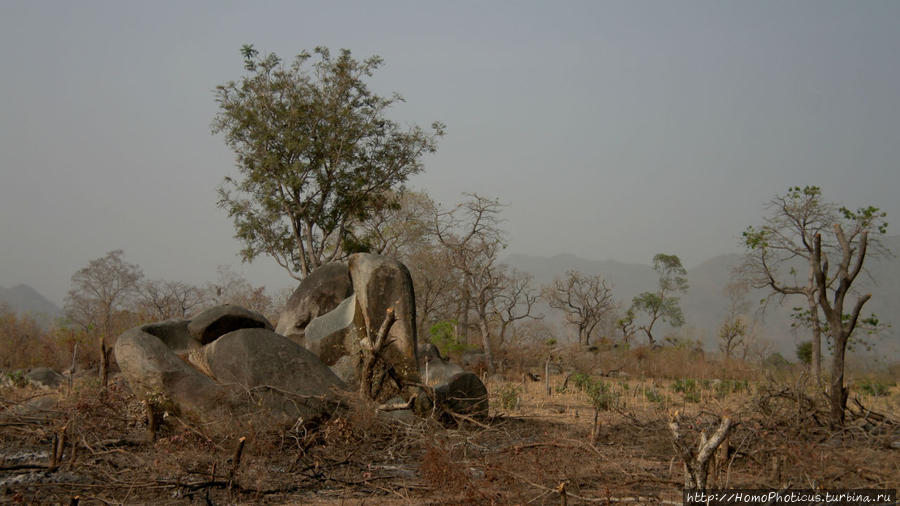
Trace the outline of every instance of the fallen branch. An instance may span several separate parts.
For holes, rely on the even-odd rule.
[[[411,397],[410,400],[404,403],[382,404],[376,407],[377,410],[386,412],[402,410],[409,410],[413,408],[415,397]]]

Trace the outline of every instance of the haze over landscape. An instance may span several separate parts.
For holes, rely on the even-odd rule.
[[[214,279],[217,265],[240,263],[232,224],[216,203],[216,188],[234,169],[233,153],[208,128],[216,110],[213,88],[242,74],[239,49],[245,42],[287,58],[318,45],[351,49],[358,59],[378,53],[386,60],[371,82],[378,93],[400,92],[407,100],[387,114],[404,124],[447,123],[447,134],[408,186],[426,191],[445,206],[462,200],[462,192],[475,192],[502,200],[510,260],[568,254],[591,261],[611,260],[646,266],[658,251],[679,255],[690,271],[721,255],[739,253],[740,231],[762,221],[764,202],[793,185],[820,185],[826,199],[852,206],[875,205],[886,211],[889,223],[900,216],[900,169],[900,65],[898,61],[900,5],[894,2],[700,2],[434,3],[272,2],[261,6],[212,2],[127,4],[118,2],[42,3],[11,1],[0,3],[0,39],[8,49],[0,90],[0,235],[0,286],[26,284],[61,307],[73,273],[91,260],[119,247],[152,278],[176,279],[198,284]],[[276,289],[296,285],[272,260],[261,258],[241,269],[254,284]],[[896,283],[881,284],[886,300],[898,300]],[[896,272],[897,259],[886,260],[885,272]],[[875,297],[873,307],[891,308]]]

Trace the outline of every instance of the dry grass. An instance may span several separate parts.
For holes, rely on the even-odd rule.
[[[719,487],[887,487],[900,481],[900,464],[888,444],[900,438],[897,424],[852,415],[845,429],[836,431],[816,422],[824,407],[805,385],[756,381],[736,387],[695,379],[697,402],[671,379],[606,379],[613,401],[610,410],[600,412],[596,444],[589,442],[593,417],[590,396],[574,387],[571,378],[565,391],[558,391],[567,376],[552,376],[553,393],[547,396],[543,382],[509,382],[491,378],[487,385],[491,393],[492,417],[485,423],[463,423],[461,427],[445,428],[430,420],[399,421],[375,413],[373,404],[356,401],[327,421],[300,423],[289,429],[268,426],[262,418],[219,434],[171,417],[164,422],[155,440],[148,438],[144,409],[120,382],[101,392],[91,380],[77,381],[73,392],[6,387],[0,391],[0,502],[67,503],[78,495],[82,504],[161,503],[209,503],[434,504],[559,504],[558,487],[564,482],[570,503],[618,499],[640,504],[680,503],[683,475],[666,424],[668,412],[678,409],[688,423],[683,426],[694,438],[728,412],[738,423],[716,477]],[[890,404],[900,398],[896,386],[888,396],[863,398],[863,403],[897,417]],[[48,470],[53,440],[65,434],[64,450],[55,468]],[[231,480],[234,451],[241,436],[247,438],[241,461]]]

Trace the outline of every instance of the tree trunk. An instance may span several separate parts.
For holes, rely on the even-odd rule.
[[[645,333],[647,334],[648,342],[648,343],[651,348],[655,346],[656,342],[652,335],[651,331],[649,329],[645,329]]]
[[[818,318],[818,305],[814,291],[810,291],[807,295],[808,305],[811,317],[812,333],[812,347],[810,367],[810,371],[814,381],[817,386],[821,386],[821,328]]]
[[[846,403],[848,395],[848,390],[844,385],[844,365],[845,351],[848,337],[841,330],[835,332],[841,334],[840,336],[833,336],[835,343],[832,365],[830,394],[831,416],[833,423],[839,426],[843,425],[845,418]]]
[[[108,384],[109,372],[110,349],[108,349],[105,342],[105,338],[101,338],[100,343],[100,351],[101,355],[100,360],[100,371],[101,387],[106,388]]]
[[[460,338],[461,342],[467,345],[469,344],[468,333],[469,325],[470,297],[467,291],[463,295],[464,299],[463,304],[463,309],[460,321],[460,332],[458,332],[458,337]]]
[[[490,340],[489,328],[486,315],[482,317],[480,314],[479,320],[479,324],[482,336],[486,365],[489,373],[494,373],[493,364],[493,359],[492,346]]]

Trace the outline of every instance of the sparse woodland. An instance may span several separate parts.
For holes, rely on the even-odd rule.
[[[150,280],[117,249],[73,274],[64,320],[49,328],[0,307],[0,502],[87,504],[169,503],[472,504],[681,504],[682,488],[891,488],[900,482],[900,363],[861,375],[844,364],[848,346],[881,323],[863,311],[868,297],[851,289],[868,256],[891,254],[879,248],[878,236],[886,232],[885,215],[872,206],[854,211],[822,201],[816,187],[794,188],[771,202],[763,225],[744,232],[748,260],[724,295],[732,301],[719,329],[720,351],[704,350],[686,331],[665,335],[654,324],[661,320],[676,328],[686,323],[678,299],[691,285],[677,255],[660,253],[653,258],[659,287],[624,302],[600,275],[571,271],[545,287],[501,262],[507,238],[500,200],[470,193],[450,207],[437,204],[427,194],[402,187],[408,176],[422,170],[422,156],[436,149],[444,125],[427,134],[417,126],[405,131],[382,116],[399,97],[383,98],[370,92],[364,82],[382,63],[376,58],[357,63],[346,51],[333,58],[325,48],[299,55],[290,66],[247,45],[243,50],[246,80],[217,88],[220,113],[213,125],[235,151],[244,180],[225,179],[218,204],[233,218],[245,260],[268,256],[299,280],[323,264],[362,250],[397,258],[408,267],[414,284],[417,336],[484,380],[491,408],[487,420],[459,417],[449,424],[433,418],[403,419],[351,392],[323,419],[299,420],[288,430],[270,425],[264,416],[213,429],[136,398],[121,378],[108,352],[121,332],[147,322],[186,317],[223,302],[240,305],[276,320],[290,293],[273,294],[225,268],[205,287],[174,280]],[[749,285],[770,290],[773,302],[796,296],[807,312],[797,319],[813,338],[807,362],[795,364],[770,349],[752,327],[753,314],[743,298]],[[28,378],[29,370],[43,366],[61,373],[60,385],[47,389]],[[251,109],[267,99],[278,105],[267,120]],[[331,123],[298,116],[292,102]]]

